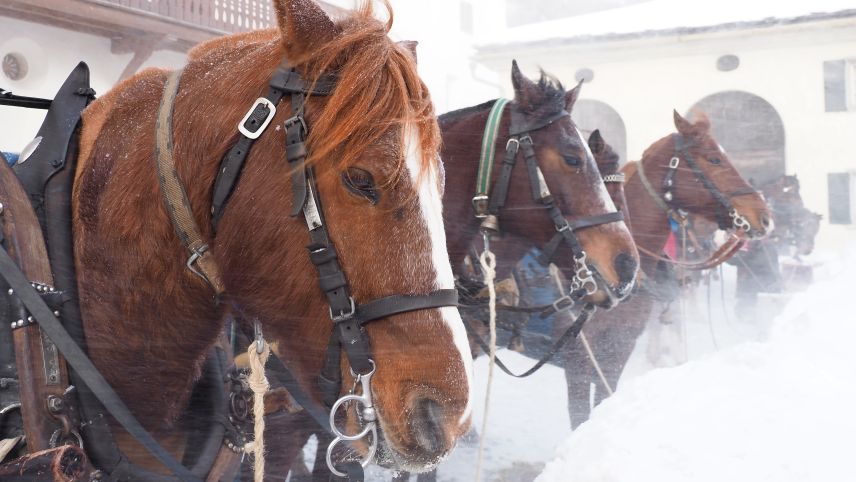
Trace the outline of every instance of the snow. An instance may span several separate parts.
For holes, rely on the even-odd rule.
[[[850,459],[856,427],[856,351],[852,346],[856,336],[856,320],[851,313],[852,272],[856,272],[856,245],[838,262],[827,265],[827,280],[815,283],[805,292],[796,295],[773,322],[767,340],[740,343],[674,368],[657,369],[621,383],[618,393],[595,409],[593,416],[558,448],[556,457],[536,480],[542,482],[599,481],[697,481],[833,481],[856,480],[856,469]]]
[[[810,2],[791,0],[719,0],[715,1],[701,0],[653,0],[624,7],[497,31],[495,36],[482,38],[482,43],[510,43],[541,40],[547,38],[559,38],[616,33],[633,33],[651,30],[664,30],[682,27],[704,27],[736,22],[753,22],[771,18],[786,19],[818,13],[830,13],[856,8],[853,0],[817,0]]]

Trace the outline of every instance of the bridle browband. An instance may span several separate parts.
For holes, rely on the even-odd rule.
[[[358,304],[351,295],[350,287],[327,229],[313,167],[306,166],[308,126],[305,117],[305,100],[309,95],[328,96],[336,86],[336,78],[328,74],[322,75],[314,82],[308,83],[295,68],[284,62],[272,76],[266,96],[256,100],[237,128],[241,136],[222,160],[214,185],[211,212],[215,232],[228,205],[228,201],[238,182],[243,166],[255,140],[260,137],[275,116],[277,106],[284,96],[290,96],[292,115],[284,124],[286,135],[286,159],[291,167],[292,217],[302,214],[307,224],[309,235],[308,256],[318,273],[319,284],[326,298],[333,327],[325,361],[318,382],[326,408],[306,407],[308,412],[323,427],[337,436],[328,449],[328,464],[335,475],[359,478],[362,470],[371,460],[378,442],[375,410],[372,404],[370,380],[376,366],[371,356],[370,341],[364,327],[370,322],[402,313],[458,305],[458,294],[456,289],[440,289],[424,295],[393,295]],[[187,263],[188,268],[214,288],[219,297],[225,290],[214,262],[206,257],[208,246],[203,242],[193,219],[188,200],[180,183],[168,183],[168,189],[163,189],[164,200],[176,231],[191,255]],[[166,122],[158,127],[158,149],[167,159],[157,164],[162,188],[175,170],[172,153],[171,111],[181,71],[171,73],[160,109]],[[344,440],[356,440],[373,433],[370,454],[360,463],[344,463],[346,473],[338,471],[330,459],[333,446]],[[356,436],[345,435],[333,424],[337,409],[345,401],[357,401],[364,406],[360,418],[366,428]],[[338,401],[342,380],[340,364],[342,350],[346,354],[355,380],[361,384],[362,395],[349,394]],[[302,405],[317,403],[305,394],[283,364],[278,367],[287,374],[279,379]],[[254,320],[256,337],[262,336],[259,320]],[[320,414],[331,410],[328,421]],[[175,83],[170,92],[170,81]]]
[[[645,173],[642,160],[637,163],[637,171],[645,190],[662,210],[666,212],[669,217],[679,223],[686,223],[686,216],[681,208],[674,203],[675,176],[682,160],[688,165],[697,179],[723,208],[727,216],[723,216],[721,212],[716,212],[717,223],[721,229],[734,228],[748,233],[751,229],[751,225],[745,217],[738,212],[731,202],[731,198],[746,195],[758,194],[754,188],[748,187],[725,194],[705,175],[696,161],[690,154],[689,149],[692,145],[681,134],[677,133],[672,135],[675,145],[674,153],[669,162],[668,168],[662,184],[663,188],[662,198],[656,191]]]

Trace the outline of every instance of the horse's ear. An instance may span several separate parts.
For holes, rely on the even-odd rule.
[[[588,140],[588,144],[591,150],[594,155],[602,154],[605,148],[605,142],[598,128],[591,133],[591,134]]]
[[[415,64],[418,60],[417,51],[418,41],[407,40],[403,41],[399,41],[397,45],[404,47],[408,52],[412,54]]]
[[[273,0],[278,23],[286,48],[286,55],[293,59],[300,58],[308,52],[335,39],[339,35],[339,31],[333,22],[314,0]]]
[[[571,112],[575,103],[578,100],[582,86],[584,81],[580,80],[578,84],[572,89],[565,94],[565,100],[566,108],[565,106],[566,111]]]
[[[674,123],[679,133],[685,137],[699,139],[708,134],[710,127],[710,123],[708,118],[704,112],[700,111],[694,111],[695,122],[691,122],[679,114],[677,110],[673,110]]]
[[[524,75],[522,73],[515,59],[512,62],[512,82],[515,93],[515,100],[523,107],[531,105],[535,95],[537,94],[538,88],[536,84]]]

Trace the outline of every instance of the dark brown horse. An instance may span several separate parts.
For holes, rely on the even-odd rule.
[[[674,121],[678,132],[661,139],[648,148],[639,162],[627,164],[622,170],[628,177],[623,189],[627,199],[625,215],[629,216],[634,239],[640,248],[641,267],[645,275],[637,294],[611,311],[599,314],[582,329],[604,374],[610,389],[614,389],[639,336],[645,327],[654,304],[658,299],[672,300],[675,293],[657,293],[658,280],[670,281],[673,276],[667,265],[658,265],[661,259],[644,253],[661,253],[671,230],[668,209],[679,210],[716,222],[723,228],[735,228],[729,221],[742,218],[747,222],[739,232],[742,237],[759,237],[765,235],[772,224],[770,211],[761,195],[753,190],[731,164],[727,155],[711,135],[706,115],[699,114],[693,124],[674,111]],[[595,402],[599,403],[608,395],[582,344],[578,343],[568,350],[566,374],[568,385],[570,419],[574,428],[589,417],[590,383],[597,384]],[[609,148],[593,148],[606,161]],[[729,214],[732,208],[740,218]],[[730,210],[722,199],[729,201]],[[663,182],[671,177],[672,183]],[[671,190],[672,196],[664,195]],[[716,195],[709,187],[720,193]]]
[[[767,238],[749,243],[746,250],[737,254],[731,263],[737,266],[737,315],[748,322],[755,321],[755,306],[759,292],[774,293],[786,291],[788,275],[782,273],[779,256],[792,256],[797,259],[810,254],[814,248],[815,238],[819,230],[822,216],[806,208],[800,194],[800,185],[797,176],[784,175],[760,187],[774,214],[775,227]],[[803,269],[795,276],[810,277],[810,273]]]
[[[474,244],[479,252],[483,249],[479,229],[482,220],[475,217],[471,200],[475,193],[482,138],[489,113],[495,101],[444,114],[439,118],[443,136],[443,160],[446,170],[445,217],[449,252],[454,268],[459,269]],[[530,133],[538,162],[550,191],[562,213],[569,219],[601,215],[616,211],[615,207],[602,181],[594,159],[585,140],[570,117],[566,115]],[[507,276],[511,268],[532,246],[543,247],[557,232],[543,206],[534,201],[525,165],[521,160],[515,166],[511,176],[505,208],[500,214],[500,238],[490,244],[498,260],[498,279]],[[635,282],[638,258],[630,233],[623,221],[615,221],[579,230],[577,234],[591,268],[601,274],[597,290],[585,300],[609,307],[626,297]],[[512,80],[515,92],[514,101],[506,106],[494,147],[497,160],[504,157],[509,137],[509,128],[514,110],[520,113],[527,123],[537,124],[539,119],[554,116],[556,112],[571,111],[579,95],[582,84],[566,92],[561,84],[543,72],[538,83],[526,78],[514,62],[512,66]],[[570,279],[573,274],[573,253],[564,243],[553,261]],[[494,185],[501,172],[500,167],[495,167],[490,185]]]
[[[73,199],[75,251],[87,345],[91,358],[145,427],[164,440],[177,437],[174,431],[208,352],[221,333],[230,307],[238,306],[246,319],[260,319],[265,336],[308,394],[320,401],[316,383],[332,328],[326,300],[304,246],[309,242],[304,219],[288,217],[292,209],[291,170],[286,161],[284,122],[292,115],[286,98],[252,150],[215,236],[210,226],[212,189],[220,161],[237,139],[236,126],[256,98],[265,93],[271,74],[285,59],[307,79],[335,73],[337,86],[330,96],[309,96],[304,104],[309,130],[307,163],[313,167],[327,225],[356,303],[398,293],[417,295],[454,286],[442,221],[442,170],[437,156],[440,137],[427,90],[417,75],[413,54],[387,37],[389,26],[375,20],[368,6],[335,23],[311,0],[274,0],[280,28],[211,41],[192,52],[183,73],[174,109],[175,164],[197,223],[222,274],[226,292],[218,304],[209,286],[185,268],[187,255],[170,221],[154,169],[155,117],[168,72],[151,68],[124,82],[91,105],[84,113],[81,152]],[[445,456],[469,425],[470,357],[458,310],[450,307],[419,310],[389,317],[366,327],[376,364],[373,392],[382,434],[381,463],[421,471]],[[142,452],[125,447],[131,460],[153,465]],[[343,358],[344,391],[354,381]],[[349,425],[357,426],[356,415],[349,413]]]

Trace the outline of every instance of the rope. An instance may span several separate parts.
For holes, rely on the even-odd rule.
[[[579,336],[586,351],[588,357],[592,365],[599,377],[601,382],[604,386],[610,396],[614,394],[614,390],[612,389],[603,372],[583,331],[581,329]],[[552,276],[558,288],[560,293],[564,292],[564,287],[559,269],[552,263],[549,268]]]
[[[260,354],[257,349],[257,342],[253,340],[247,351],[250,367],[250,374],[248,378],[248,384],[253,393],[254,440],[243,447],[246,454],[254,453],[254,482],[263,482],[265,471],[264,436],[265,425],[264,416],[264,396],[269,388],[269,383],[265,375],[265,365],[270,354],[270,349],[268,343],[263,343],[263,350]]]
[[[483,463],[484,445],[486,438],[486,434],[490,401],[490,396],[496,359],[496,302],[495,275],[496,259],[494,254],[487,247],[480,257],[480,262],[484,275],[484,281],[488,288],[489,292],[489,326],[490,330],[489,347],[489,367],[480,440],[479,443],[475,482],[479,482],[481,478],[482,467]]]
[[[614,393],[614,391],[607,380],[598,362],[584,333],[580,331],[580,337],[589,359],[591,363],[599,377],[601,382],[604,386],[611,397]]]

